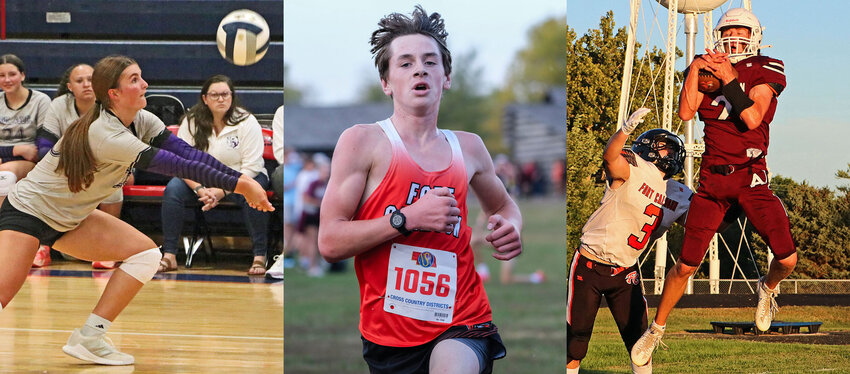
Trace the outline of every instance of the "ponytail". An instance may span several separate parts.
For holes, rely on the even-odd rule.
[[[88,188],[94,180],[94,174],[96,170],[96,160],[89,143],[88,132],[92,123],[99,117],[102,105],[98,100],[95,105],[79,119],[73,122],[63,136],[58,164],[56,171],[63,171],[68,179],[69,188],[71,192],[76,193]]]

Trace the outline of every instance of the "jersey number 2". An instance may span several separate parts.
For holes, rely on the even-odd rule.
[[[639,251],[644,249],[647,244],[652,233],[662,220],[663,211],[658,205],[648,204],[643,213],[653,219],[652,222],[645,224],[642,228],[642,238],[639,238],[637,235],[631,234],[628,239],[629,246]]]

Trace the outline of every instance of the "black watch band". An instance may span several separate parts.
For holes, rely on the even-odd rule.
[[[406,220],[405,215],[398,210],[395,210],[391,215],[390,220],[391,226],[400,232],[403,236],[409,236],[412,232],[405,228]]]

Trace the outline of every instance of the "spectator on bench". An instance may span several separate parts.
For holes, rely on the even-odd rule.
[[[50,104],[50,108],[38,133],[38,137],[36,141],[39,157],[44,157],[62,136],[71,124],[93,107],[96,99],[92,85],[93,67],[84,63],[78,63],[68,67],[60,81],[55,97]],[[118,189],[99,205],[99,209],[113,216],[120,218],[123,199],[123,189]],[[93,268],[109,269],[117,267],[117,263],[112,261],[92,261]],[[132,174],[127,184],[132,184]]]
[[[264,145],[261,128],[256,118],[245,109],[239,106],[231,79],[223,75],[215,75],[205,81],[201,90],[199,102],[190,109],[182,120],[177,136],[196,148],[209,154],[224,164],[255,180],[268,190],[269,182],[262,157]],[[242,196],[214,187],[209,187],[190,179],[173,178],[167,185],[164,192],[161,211],[163,227],[163,260],[158,272],[172,271],[177,269],[176,257],[178,241],[183,227],[185,202],[197,199],[203,212],[214,208],[224,199],[242,206],[243,218],[252,240],[254,259],[248,271],[249,275],[265,275],[269,213],[252,209]]]
[[[44,120],[50,105],[50,98],[46,94],[24,87],[22,82],[26,79],[24,63],[20,58],[12,54],[0,55],[0,83],[2,103],[0,107],[0,126],[3,130],[0,134],[0,203],[4,200],[12,187],[17,181],[25,177],[34,167],[39,158],[35,143],[37,130]],[[42,267],[50,264],[50,247],[41,246],[33,262],[33,267]]]

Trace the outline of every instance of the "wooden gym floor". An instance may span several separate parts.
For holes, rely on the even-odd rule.
[[[72,330],[82,325],[96,303],[112,271],[93,271],[88,263],[54,260],[53,264],[43,269],[33,269],[21,290],[7,307],[0,312],[0,373],[283,373],[283,282],[260,277],[249,277],[244,275],[250,262],[212,267],[199,264],[188,270],[181,266],[178,271],[157,276],[146,285],[112,325],[107,334],[121,351],[135,356],[136,363],[130,366],[114,367],[90,364],[66,355],[61,350]]]

